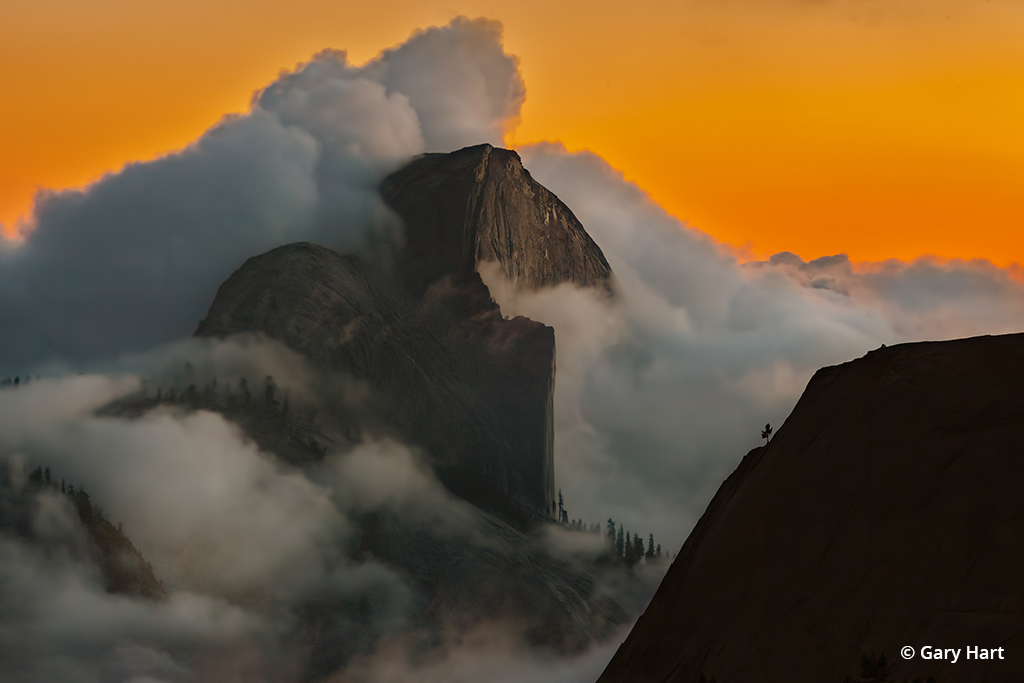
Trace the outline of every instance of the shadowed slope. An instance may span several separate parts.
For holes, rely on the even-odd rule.
[[[862,653],[887,653],[894,680],[934,677],[941,681],[1019,681],[1024,674],[1024,470],[1020,443],[1024,416],[1024,334],[885,347],[849,363],[820,370],[771,444],[751,451],[723,485],[690,536],[648,608],[600,678],[600,683],[695,682],[702,673],[721,682],[839,681],[856,672]],[[899,656],[906,645],[962,648],[958,664]],[[1007,659],[1000,661],[965,660],[965,646],[1004,647]]]

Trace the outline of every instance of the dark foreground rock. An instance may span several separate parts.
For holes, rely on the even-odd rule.
[[[600,683],[691,682],[714,677],[721,683],[860,680],[862,657],[885,655],[889,672],[871,680],[964,682],[1024,680],[1024,471],[1021,428],[1024,422],[1024,334],[885,347],[854,361],[817,372],[793,412],[768,446],[751,451],[720,489],[681,550],[650,605],[600,678]],[[960,649],[958,662],[921,658],[923,646]],[[1003,648],[1004,659],[967,659],[967,648]],[[899,653],[904,646],[914,646],[917,655],[906,661]]]

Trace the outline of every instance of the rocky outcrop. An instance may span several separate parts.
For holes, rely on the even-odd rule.
[[[396,431],[403,441],[424,447],[438,476],[452,492],[520,528],[548,515],[554,492],[551,411],[555,336],[550,328],[522,317],[505,321],[478,276],[446,277],[434,283],[418,303],[371,274],[359,260],[307,242],[279,247],[249,260],[222,285],[196,335],[221,336],[244,332],[260,332],[305,354],[319,367],[367,384],[373,391],[359,406],[334,405],[337,430],[358,439],[361,433]]]
[[[752,450],[724,483],[684,545],[650,605],[601,677],[599,683],[696,682],[703,675],[721,682],[840,681],[859,674],[862,656],[886,655],[890,672],[871,680],[1010,681],[1024,678],[1024,533],[1024,461],[1020,446],[1024,407],[1024,334],[885,347],[854,361],[817,372],[793,412],[768,446]],[[960,649],[957,663],[921,657],[923,646]],[[966,647],[1003,650],[1004,659],[968,659]],[[912,660],[900,656],[904,646],[916,648]]]
[[[406,243],[399,271],[412,291],[422,294],[431,283],[446,275],[464,276],[475,271],[481,262],[498,262],[506,278],[524,290],[570,282],[582,287],[593,287],[610,290],[612,272],[603,254],[568,207],[530,175],[515,152],[483,144],[447,154],[424,154],[386,179],[381,186],[382,197],[402,217],[406,225]]]

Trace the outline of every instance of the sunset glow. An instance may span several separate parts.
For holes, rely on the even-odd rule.
[[[687,1],[508,3],[486,0],[449,3],[390,0],[367,7],[313,0],[285,8],[277,2],[206,2],[54,1],[0,6],[0,77],[9,96],[0,114],[0,219],[9,233],[29,213],[35,189],[81,186],[132,161],[148,159],[185,146],[226,113],[246,111],[253,91],[324,47],[347,49],[352,62],[363,62],[423,26],[446,23],[453,15],[487,16],[504,22],[506,48],[518,56],[528,92],[521,123],[506,139],[510,147],[549,139],[598,153],[680,219],[759,258],[787,249],[807,259],[845,251],[855,260],[908,259],[927,253],[949,258],[987,258],[1000,265],[1024,261],[1024,42],[1024,8],[1009,1],[806,2],[794,0]]]

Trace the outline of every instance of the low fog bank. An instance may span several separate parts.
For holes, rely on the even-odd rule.
[[[11,681],[297,681],[318,679],[384,681],[473,679],[579,681],[594,679],[625,632],[613,631],[593,649],[547,647],[531,641],[529,615],[499,602],[478,610],[460,603],[509,592],[530,596],[531,583],[511,575],[504,584],[480,564],[539,562],[556,576],[598,576],[598,584],[584,589],[622,603],[631,623],[651,596],[668,562],[628,568],[594,564],[609,551],[604,536],[551,526],[529,539],[445,491],[415,450],[380,434],[328,453],[322,461],[299,469],[262,450],[222,414],[164,402],[133,418],[111,414],[108,407],[128,398],[218,378],[221,386],[274,373],[276,385],[293,391],[299,405],[320,405],[321,395],[304,360],[274,341],[246,335],[222,340],[188,340],[122,359],[123,371],[43,378],[0,389],[0,452],[12,487],[27,487],[29,470],[46,466],[57,480],[88,492],[95,507],[130,538],[163,583],[165,598],[149,600],[107,593],[96,565],[86,553],[66,550],[86,544],[71,505],[55,488],[34,494],[32,526],[67,538],[54,548],[7,534],[0,536],[0,658]],[[448,587],[442,577],[432,581],[439,593],[426,592],[419,572],[457,569],[428,559],[435,552],[454,559],[463,586]],[[423,621],[438,599],[443,616]]]

